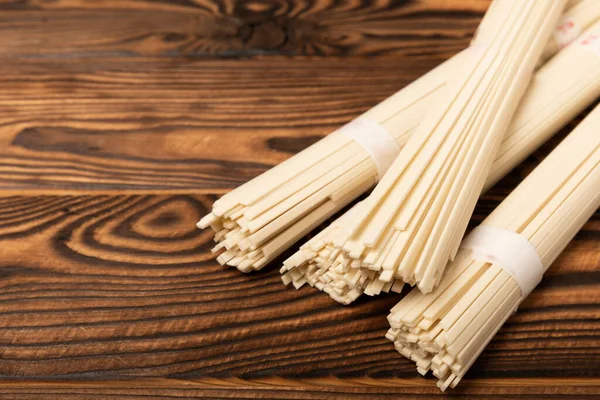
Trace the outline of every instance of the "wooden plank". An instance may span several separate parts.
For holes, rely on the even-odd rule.
[[[398,294],[363,300],[350,307],[341,307],[326,296],[309,288],[298,291],[283,287],[275,265],[260,273],[246,275],[217,265],[210,256],[210,233],[197,231],[191,222],[206,212],[213,197],[194,195],[158,196],[154,195],[104,196],[17,196],[0,198],[0,354],[0,374],[6,377],[62,377],[91,378],[121,376],[237,377],[251,379],[278,376],[294,378],[339,377],[414,378],[414,366],[398,354],[383,336],[387,328],[386,313],[399,299]],[[600,378],[600,344],[598,335],[600,306],[600,213],[596,214],[556,263],[544,283],[526,301],[470,371],[468,378],[534,378],[563,377]],[[487,200],[496,204],[499,194],[492,192]]]
[[[231,57],[244,57],[260,55],[315,56],[374,56],[432,54],[450,55],[466,46],[490,0],[463,0],[343,1],[324,0],[320,1],[297,0],[280,2],[198,0],[125,0],[92,1],[86,0],[5,0],[0,3],[0,58],[25,57],[63,58],[116,55],[127,57],[146,55],[198,57],[210,56]]]
[[[44,382],[30,381],[0,382],[0,393],[4,399],[53,399],[59,397],[63,399],[147,399],[200,398],[223,399],[328,399],[363,399],[367,397],[382,399],[415,399],[446,398],[451,397],[441,393],[429,382],[418,378],[410,379],[379,379],[375,378],[343,379],[329,377],[320,379],[301,379],[267,378],[250,380],[213,378],[188,380],[156,378],[139,378],[127,380],[92,380],[87,382],[61,381],[48,381]],[[519,379],[491,379],[465,380],[463,387],[455,390],[454,395],[476,399],[564,399],[594,399],[600,390],[600,380],[592,378],[582,379],[546,379],[523,378]]]
[[[98,59],[52,60],[34,60],[0,63],[0,189],[23,190],[62,193],[66,191],[201,191],[212,193],[233,188],[280,162],[384,99],[439,63],[441,59],[407,59],[403,61],[383,60],[375,64],[370,60],[292,60],[280,59],[237,61],[102,58]]]

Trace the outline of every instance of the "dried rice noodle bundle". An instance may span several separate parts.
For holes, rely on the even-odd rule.
[[[423,121],[372,193],[359,207],[356,218],[343,226],[348,235],[341,235],[334,243],[335,247],[342,250],[348,257],[380,273],[379,279],[386,282],[399,278],[427,293],[439,283],[448,260],[453,259],[498,150],[502,138],[532,75],[543,48],[566,2],[562,1],[534,2],[516,2],[508,0],[497,0],[491,10],[505,16],[505,22],[489,43],[473,53],[473,65],[454,75],[448,86],[446,98],[438,103]],[[486,37],[485,29],[478,34]]]
[[[414,289],[392,309],[388,318],[391,327],[386,336],[401,354],[415,362],[421,375],[431,370],[439,380],[437,385],[444,391],[448,386],[455,387],[499,329],[538,282],[543,274],[600,205],[600,110],[598,106],[496,209],[485,221],[468,236],[454,261],[449,265],[445,279],[437,289],[426,295]]]
[[[392,161],[422,118],[431,103],[445,83],[446,76],[461,65],[465,54],[461,53],[447,61],[340,129],[259,176],[226,194],[214,203],[212,211],[197,224],[200,229],[210,227],[216,232],[213,253],[221,253],[216,259],[222,264],[236,267],[243,272],[259,270],[294,243],[363,193],[373,187],[385,170],[379,157],[384,156]],[[368,136],[377,134],[383,140],[387,134],[389,138],[386,144],[387,154],[376,154],[376,161],[361,143]],[[380,151],[375,141],[373,151]]]

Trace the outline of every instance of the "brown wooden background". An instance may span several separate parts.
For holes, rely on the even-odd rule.
[[[216,197],[270,167],[364,111],[466,46],[489,2],[485,0],[250,0],[0,0],[0,383],[0,398],[54,399],[180,397],[299,399],[426,398],[440,396],[434,380],[418,378],[414,366],[395,352],[385,337],[387,311],[400,297],[385,296],[344,308],[311,289],[295,291],[281,285],[276,265],[250,276],[218,266],[209,255],[211,233],[196,231],[194,224]],[[600,216],[598,212],[555,264],[545,280],[497,336],[458,388],[447,395],[481,399],[538,398],[599,398],[600,387]],[[481,201],[474,220],[481,220],[552,147],[552,143],[504,180]]]

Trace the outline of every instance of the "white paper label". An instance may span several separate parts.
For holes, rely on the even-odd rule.
[[[461,243],[461,248],[473,250],[472,259],[491,263],[505,270],[515,281],[520,287],[523,299],[537,286],[544,274],[544,266],[534,246],[524,237],[515,232],[484,225],[480,225],[471,232]]]
[[[581,27],[572,19],[563,17],[559,22],[559,24],[554,33],[554,37],[560,49],[565,47],[577,39],[577,38],[581,33]]]
[[[378,170],[378,179],[380,180],[399,154],[401,150],[393,136],[379,124],[363,117],[359,117],[339,129],[340,132],[353,139],[367,151],[373,160]]]
[[[600,33],[593,33],[591,32],[586,34],[576,41],[577,45],[599,56],[600,56]]]

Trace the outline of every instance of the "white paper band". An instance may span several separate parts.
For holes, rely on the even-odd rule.
[[[477,260],[492,263],[500,267],[510,274],[520,287],[523,299],[541,282],[544,271],[544,266],[535,248],[526,238],[515,232],[483,225],[476,227],[463,241],[460,247],[473,250],[473,258]]]
[[[593,53],[597,56],[600,56],[600,33],[590,32],[584,35],[575,42],[582,48]]]
[[[564,48],[578,38],[581,33],[581,27],[572,19],[563,17],[559,22],[554,34],[554,38],[558,45],[560,49]]]
[[[400,152],[400,148],[392,135],[378,123],[362,117],[350,122],[339,129],[340,132],[346,135],[354,140],[366,150],[374,161],[376,165],[378,173],[378,179],[380,180],[396,158]]]

